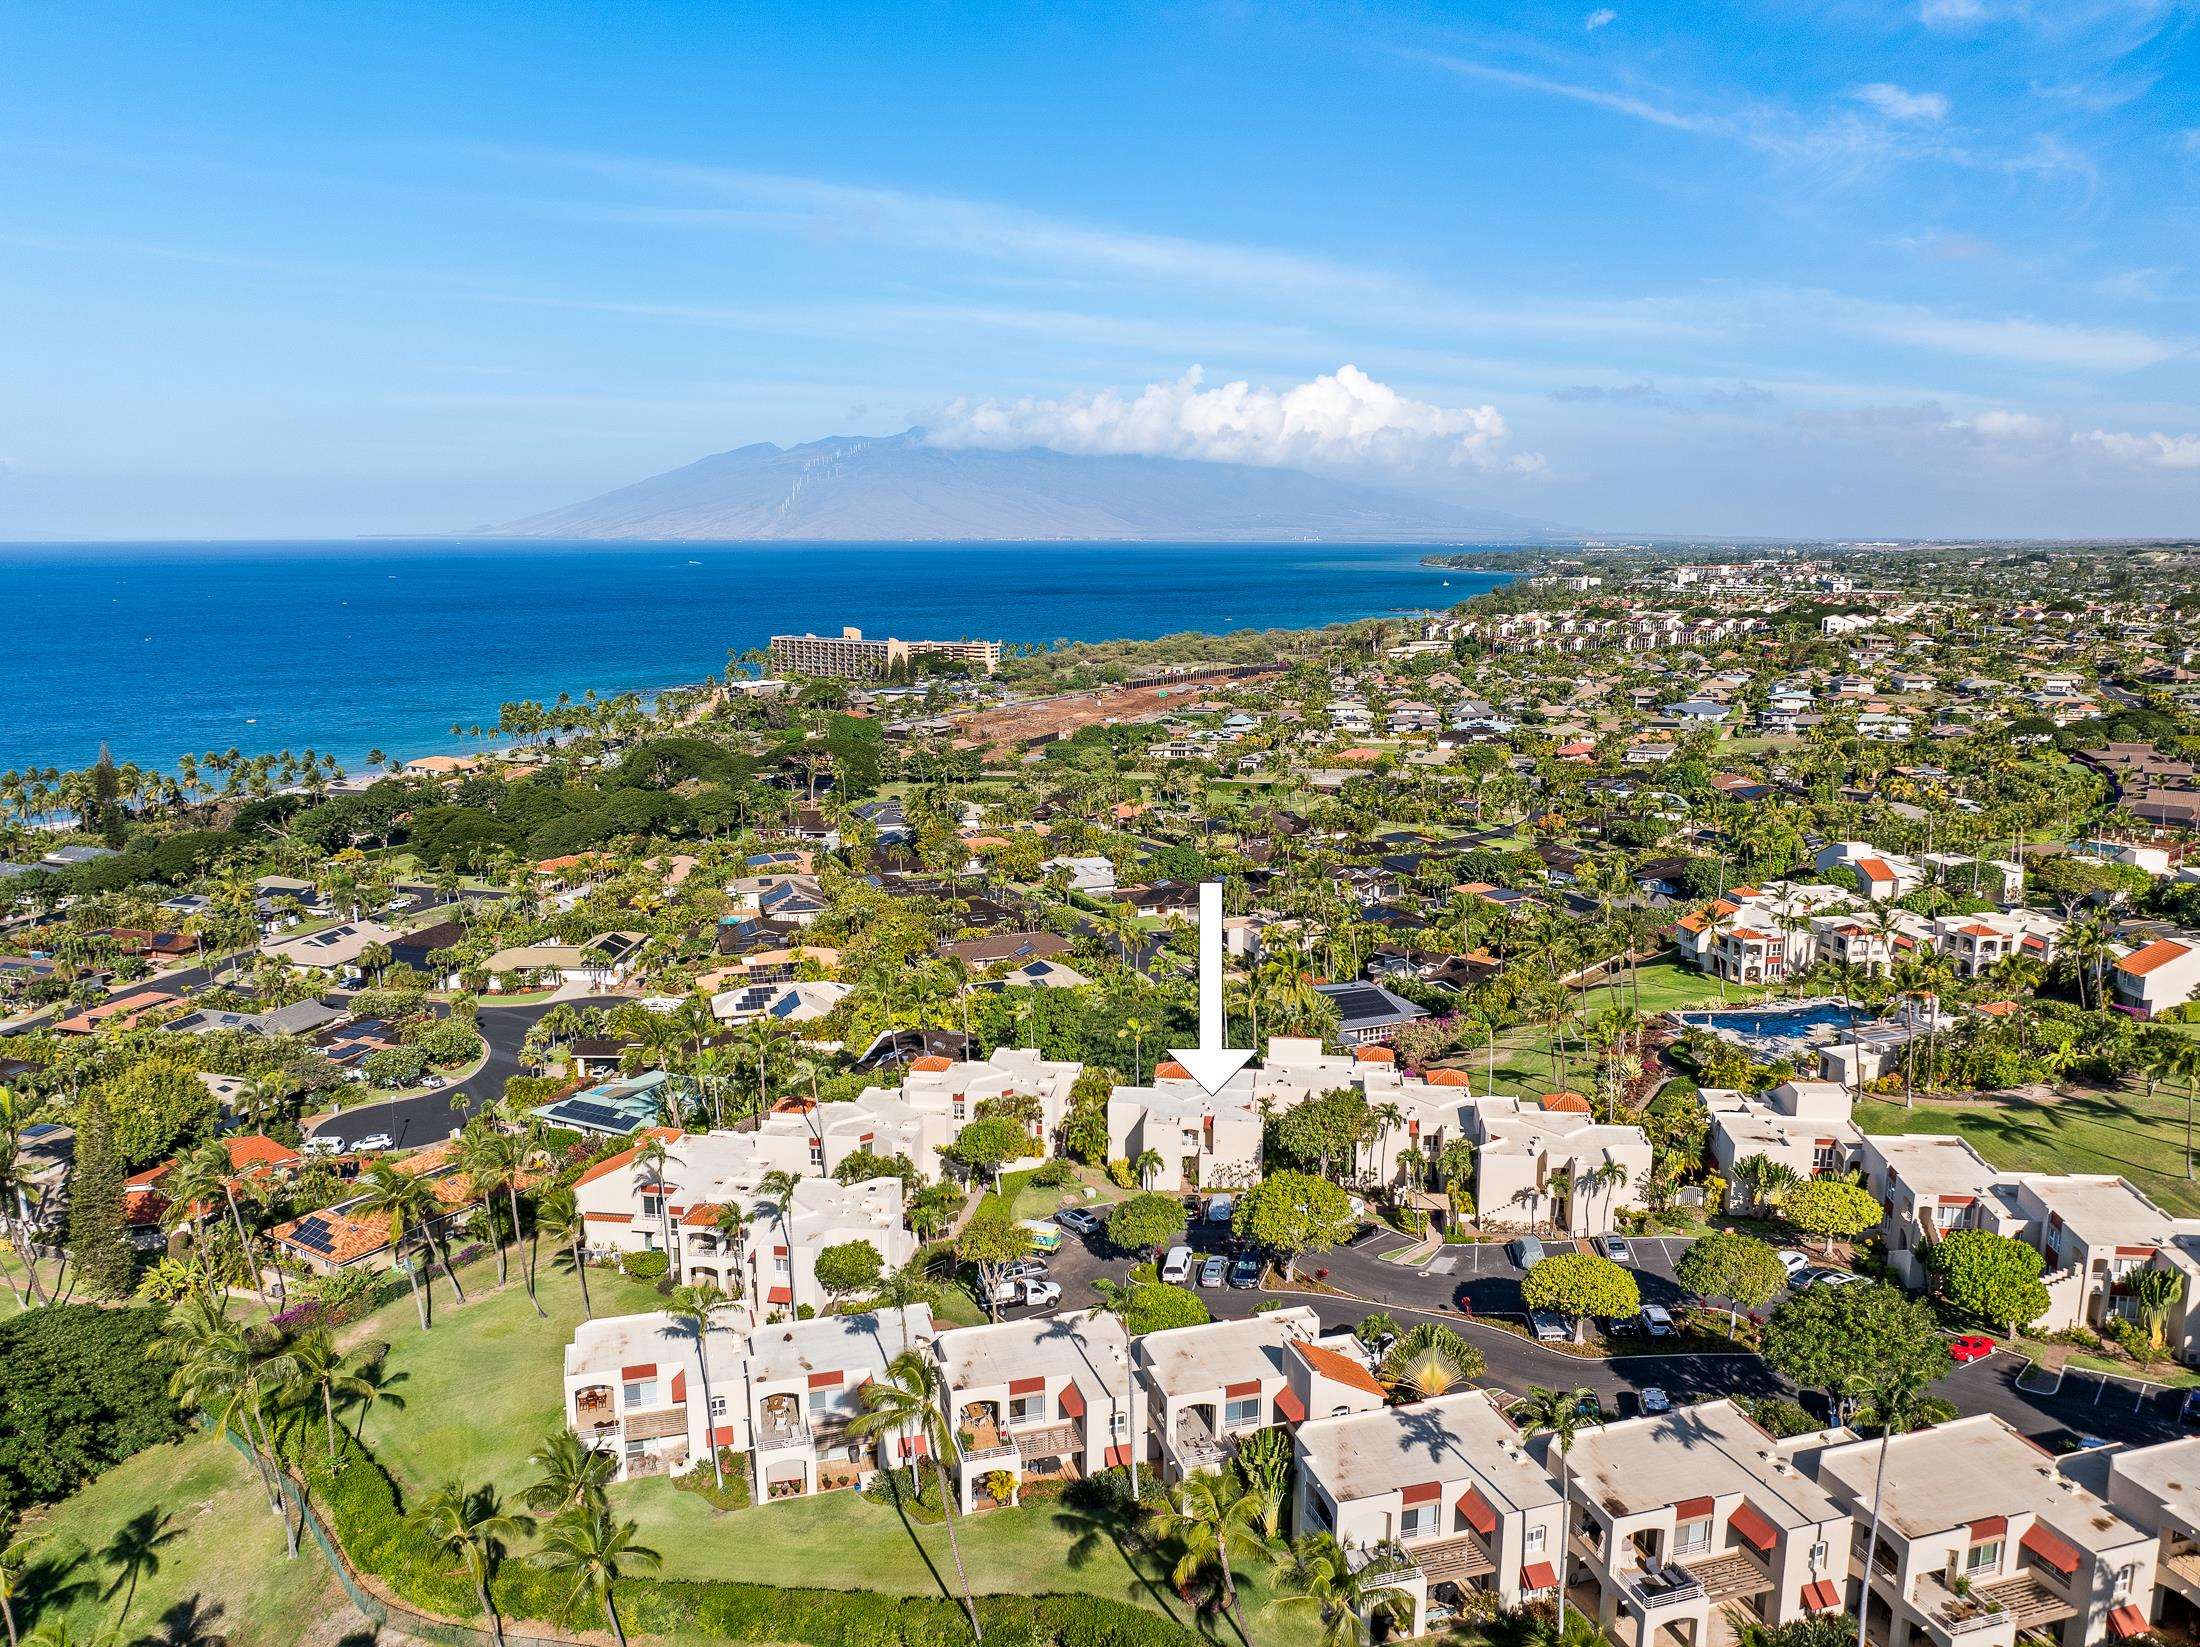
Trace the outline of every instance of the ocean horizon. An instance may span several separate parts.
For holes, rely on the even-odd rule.
[[[0,544],[0,598],[25,619],[0,662],[0,769],[87,766],[105,742],[116,759],[167,770],[185,752],[315,750],[357,767],[372,748],[399,759],[455,748],[450,726],[492,725],[504,701],[661,690],[719,675],[730,653],[762,646],[772,633],[836,633],[844,625],[907,639],[972,637],[1033,644],[1304,627],[1444,607],[1506,581],[1503,575],[1424,566],[1444,545],[1303,543],[743,543],[381,540]]]

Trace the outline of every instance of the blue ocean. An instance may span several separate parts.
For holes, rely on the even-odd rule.
[[[905,638],[985,638],[1034,643],[1303,626],[1446,606],[1504,580],[1498,575],[1427,568],[1422,546],[1074,544],[528,544],[411,541],[383,543],[0,545],[0,607],[14,616],[0,656],[0,769],[89,764],[104,740],[118,759],[166,769],[184,752],[314,750],[357,764],[372,747],[399,758],[453,748],[451,725],[493,724],[503,701],[651,689],[701,680],[776,632],[835,632],[844,625]]]

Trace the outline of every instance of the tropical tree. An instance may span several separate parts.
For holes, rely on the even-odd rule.
[[[1436,1322],[1421,1322],[1399,1336],[1381,1361],[1378,1377],[1396,1399],[1420,1400],[1436,1398],[1482,1373],[1485,1362],[1482,1352],[1448,1327]]]
[[[670,1217],[670,1201],[666,1169],[680,1160],[672,1151],[665,1137],[660,1132],[650,1132],[636,1149],[634,1164],[635,1175],[647,1186],[653,1189],[658,1206],[662,1246],[676,1279],[680,1271],[679,1254],[673,1239]],[[788,1175],[776,1173],[766,1175],[767,1180]]]
[[[602,1606],[618,1647],[627,1647],[627,1639],[616,1605],[616,1585],[631,1572],[652,1570],[660,1564],[659,1552],[636,1541],[637,1523],[616,1521],[604,1504],[572,1507],[553,1519],[544,1532],[542,1561],[550,1570],[572,1574],[574,1582],[566,1604],[570,1607],[585,1595]]]
[[[592,1308],[586,1276],[585,1221],[571,1187],[560,1185],[545,1190],[536,1204],[537,1226],[568,1254],[577,1280],[585,1318],[592,1319]]]
[[[426,1265],[405,1260],[402,1252],[407,1240],[418,1236],[434,1259],[439,1260],[460,1304],[465,1296],[443,1247],[438,1227],[446,1209],[425,1177],[405,1173],[389,1160],[376,1160],[360,1182],[359,1210],[384,1215],[388,1220],[391,1252],[398,1254],[410,1280],[422,1330],[430,1329],[429,1300],[421,1272]]]
[[[689,1334],[695,1345],[704,1403],[706,1442],[709,1446],[715,1486],[722,1492],[724,1487],[724,1473],[715,1420],[708,1352],[708,1335],[729,1302],[719,1289],[706,1283],[677,1286],[668,1301],[666,1314]]]
[[[406,1520],[429,1536],[439,1553],[456,1561],[472,1583],[495,1642],[501,1647],[504,1640],[501,1617],[492,1600],[490,1579],[512,1541],[523,1535],[529,1525],[525,1519],[508,1513],[500,1496],[487,1484],[469,1489],[454,1477],[408,1511]]]
[[[548,1432],[529,1457],[539,1474],[522,1496],[529,1509],[554,1514],[568,1509],[600,1507],[605,1501],[604,1490],[617,1466],[612,1454],[587,1447],[571,1430],[560,1428]]]
[[[1250,1640],[1238,1599],[1229,1546],[1232,1536],[1256,1544],[1263,1499],[1220,1471],[1192,1473],[1169,1491],[1163,1504],[1149,1512],[1146,1525],[1155,1535],[1174,1540],[1180,1552],[1170,1575],[1181,1593],[1186,1592],[1199,1573],[1210,1568],[1217,1574],[1224,1610],[1237,1621],[1241,1635]]]
[[[891,1436],[921,1442],[933,1465],[954,1564],[974,1640],[982,1641],[983,1635],[956,1530],[957,1495],[948,1472],[949,1461],[959,1456],[955,1427],[947,1408],[948,1390],[937,1361],[912,1348],[898,1354],[888,1363],[884,1375],[861,1387],[862,1411],[849,1423],[850,1436],[860,1439]]]
[[[278,1397],[292,1406],[318,1398],[324,1417],[329,1462],[333,1470],[337,1458],[335,1410],[338,1398],[361,1399],[374,1395],[373,1386],[354,1369],[354,1358],[337,1349],[332,1332],[322,1327],[302,1334],[290,1345],[292,1381]],[[386,1346],[377,1346],[372,1354],[362,1354],[360,1359],[377,1359]]]
[[[1893,1436],[1914,1426],[1924,1410],[1926,1385],[1910,1372],[1897,1368],[1887,1377],[1873,1384],[1870,1392],[1875,1416],[1881,1427],[1864,1566],[1868,1601],[1869,1577],[1876,1552],[1884,1500],[1883,1485],[1888,1454]],[[1864,1615],[1869,1607],[1859,1607],[1856,1647],[1866,1647]]]
[[[1330,1533],[1320,1533],[1299,1539],[1291,1546],[1287,1564],[1278,1581],[1283,1593],[1271,1605],[1276,1611],[1311,1613],[1316,1623],[1318,1647],[1367,1647],[1372,1620],[1381,1616],[1396,1629],[1410,1621],[1411,1601],[1394,1580],[1410,1569],[1403,1555],[1387,1549],[1365,1554],[1346,1550]]]
[[[272,1310],[251,1240],[242,1219],[235,1192],[234,1169],[226,1142],[209,1140],[179,1158],[162,1188],[178,1210],[191,1217],[196,1232],[198,1209],[211,1203],[225,1204],[234,1234],[263,1307]]]
[[[1570,1451],[1590,1412],[1598,1406],[1593,1392],[1584,1387],[1561,1391],[1533,1386],[1508,1415],[1524,1435],[1549,1434],[1561,1460],[1561,1534],[1558,1546],[1558,1627],[1563,1637],[1566,1614],[1566,1570],[1570,1540]]]

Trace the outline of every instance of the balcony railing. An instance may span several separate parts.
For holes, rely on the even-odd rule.
[[[1707,1597],[1707,1587],[1695,1575],[1676,1565],[1639,1571],[1630,1578],[1627,1587],[1644,1610],[1656,1610],[1701,1601]]]
[[[815,1437],[808,1425],[800,1422],[765,1423],[757,1431],[758,1448],[774,1450],[811,1447],[814,1443]]]
[[[983,1464],[1003,1463],[1019,1460],[1020,1456],[1017,1448],[1010,1444],[998,1444],[993,1446],[968,1448],[960,1455],[965,1466]]]

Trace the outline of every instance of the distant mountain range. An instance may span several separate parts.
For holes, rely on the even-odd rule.
[[[560,509],[479,531],[484,536],[564,539],[811,540],[1316,540],[1433,542],[1540,541],[1574,535],[1550,523],[1291,470],[1149,457],[1072,455],[1040,448],[1003,451],[935,447],[913,430],[892,437],[835,437],[788,448],[764,443],[742,447]]]

